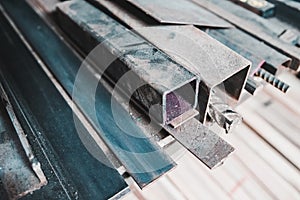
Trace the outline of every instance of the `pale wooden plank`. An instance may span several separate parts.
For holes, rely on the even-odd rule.
[[[233,156],[237,156],[239,160],[243,163],[244,166],[248,168],[257,179],[264,185],[266,189],[273,193],[276,198],[284,200],[289,199],[299,199],[300,195],[298,191],[294,188],[279,175],[262,159],[254,152],[245,145],[240,142],[236,137],[232,136],[228,138],[235,146],[239,154]],[[235,132],[235,134],[243,134],[243,132]]]
[[[242,124],[238,131],[240,131],[244,134],[238,134],[237,138],[239,138],[243,145],[247,145],[253,152],[267,162],[269,166],[271,166],[273,170],[277,172],[279,174],[288,182],[296,188],[300,189],[300,172],[283,157],[269,145],[261,138],[256,134],[248,127],[244,124]]]
[[[299,169],[300,169],[300,158],[299,160],[300,151],[298,148],[287,139],[283,136],[273,127],[269,124],[265,122],[263,118],[256,114],[254,111],[247,107],[243,106],[244,107],[239,107],[238,110],[242,115],[244,117],[244,121],[251,127],[256,130],[257,133],[266,140],[270,143],[287,158]]]

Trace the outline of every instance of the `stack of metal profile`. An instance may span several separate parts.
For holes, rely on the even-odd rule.
[[[36,177],[23,188],[21,181],[12,188],[7,186],[8,182],[1,181],[0,192],[8,198],[49,199],[119,199],[130,191],[126,180],[132,178],[139,187],[143,188],[168,172],[176,166],[169,153],[175,144],[179,143],[210,169],[220,166],[229,155],[234,151],[234,147],[209,127],[216,125],[225,133],[232,133],[242,121],[242,116],[234,108],[253,95],[266,84],[271,85],[286,94],[290,86],[276,77],[283,69],[287,69],[292,73],[297,74],[300,62],[299,27],[286,21],[282,9],[290,9],[297,13],[297,8],[283,1],[238,1],[196,0],[156,0],[152,1],[136,0],[117,1],[99,0],[73,0],[64,2],[35,0],[22,1],[16,0],[1,0],[0,5],[1,42],[0,59],[1,93],[5,110],[5,105],[9,105],[8,115],[1,120],[14,125],[15,131],[10,125],[3,128],[19,137],[8,138],[0,136],[0,145],[11,141],[23,148],[22,159],[27,159],[31,165],[23,164],[23,168],[32,172],[18,180]],[[6,166],[11,157],[0,159],[0,181],[10,173],[2,169],[2,162]],[[10,151],[4,144],[0,149],[0,153]],[[22,139],[25,134],[27,139]]]

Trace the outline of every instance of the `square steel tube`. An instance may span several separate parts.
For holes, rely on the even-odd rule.
[[[174,119],[195,108],[197,104],[198,85],[199,81],[195,75],[185,68],[171,59],[169,56],[161,51],[141,37],[131,31],[101,11],[89,4],[83,1],[71,1],[58,4],[57,9],[59,23],[62,28],[70,37],[88,56],[97,67],[97,69],[117,87],[121,89],[127,96],[132,97],[133,100],[160,123],[167,124]],[[185,93],[185,88],[192,88],[189,93]],[[123,78],[127,74],[131,74],[130,78]],[[98,53],[94,53],[95,49],[99,48]],[[142,85],[138,88],[136,85]]]

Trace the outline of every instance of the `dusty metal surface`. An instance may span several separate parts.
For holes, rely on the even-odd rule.
[[[225,28],[232,27],[232,25],[206,10],[199,6],[194,3],[187,0],[171,0],[173,1],[165,0],[153,0],[149,1],[139,0],[126,0],[135,5],[145,12],[146,14],[151,16],[156,19],[160,22],[164,23],[179,24],[192,24],[201,26],[212,27],[220,27]]]
[[[216,167],[220,165],[234,150],[234,149],[231,145],[221,138],[215,133],[211,131],[197,120],[194,119],[187,122],[181,126],[175,129],[167,127],[164,128],[177,140],[199,159],[208,167],[211,169]]]
[[[290,87],[289,85],[275,77],[275,76],[263,69],[260,69],[256,71],[255,76],[259,77],[266,81],[269,84],[273,86],[284,93],[286,93]]]
[[[137,32],[173,58],[177,62],[183,65],[190,71],[197,75],[201,81],[199,90],[198,105],[199,105],[200,121],[204,122],[206,118],[210,95],[211,89],[217,89],[221,90],[233,98],[238,100],[246,81],[251,64],[249,61],[244,58],[209,36],[205,33],[193,26],[167,26],[149,27],[140,29],[136,29]],[[191,53],[191,48],[193,52]]]
[[[209,10],[219,16],[235,25],[237,27],[264,42],[278,51],[293,59],[289,67],[294,70],[297,70],[299,67],[300,49],[296,47],[286,43],[280,40],[278,40],[277,35],[273,35],[266,32],[264,27],[258,26],[253,22],[242,18],[229,11],[230,7],[222,4],[227,4],[231,2],[224,1],[214,0],[209,1],[205,0],[191,0],[204,8]],[[232,6],[237,6],[231,3]]]
[[[195,76],[183,67],[173,61],[165,54],[143,39],[127,29],[123,26],[99,10],[82,1],[77,1],[73,2],[66,2],[58,5],[61,26],[70,36],[80,46],[88,53],[95,47],[100,44],[97,48],[104,48],[105,54],[90,55],[100,71],[106,69],[105,74],[110,79],[119,87],[123,89],[127,95],[131,96],[149,112],[152,116],[161,123],[165,124],[196,106],[197,81]],[[191,87],[192,91],[188,94],[180,91],[187,87]],[[90,46],[86,44],[91,41],[90,36],[93,41]],[[106,61],[100,57],[105,55]],[[154,107],[153,113],[148,111]],[[171,96],[175,96],[175,99]],[[92,54],[96,51],[95,49]],[[158,104],[158,106],[153,105]]]
[[[33,164],[32,159],[35,159],[35,164],[40,165],[32,153],[30,147],[24,147],[20,140],[12,123],[5,108],[7,103],[5,99],[1,99],[0,106],[0,178],[1,186],[0,190],[4,191],[1,196],[1,198],[6,199],[17,199],[24,196],[29,193],[39,189],[48,182],[40,168],[36,169]],[[26,154],[29,150],[31,153],[30,158]],[[24,137],[23,139],[22,139],[24,144]]]
[[[205,29],[206,32],[215,39],[222,43],[229,48],[243,56],[252,62],[251,75],[253,75],[254,71],[261,67],[265,69],[274,74],[276,74],[279,67],[282,66],[289,67],[291,64],[291,59],[278,52],[265,44],[254,38],[242,31],[235,28],[229,29]],[[153,23],[148,21],[144,21],[142,17],[138,14],[136,10],[132,11],[132,8],[128,6],[125,2],[121,3],[118,1],[96,0],[88,0],[101,9],[107,9],[109,13],[113,15],[133,29],[137,32],[142,31],[144,27],[153,26]],[[262,85],[258,83],[253,80],[248,79],[245,87],[248,92],[254,94],[257,89],[261,88]],[[278,33],[284,29],[280,27],[275,28]],[[261,18],[254,14],[255,18],[254,20],[258,20]],[[240,15],[244,14],[243,17],[248,17],[242,11]],[[261,20],[259,21],[267,26],[267,22],[263,22]],[[239,8],[237,11],[241,10],[243,8]],[[274,32],[274,27],[272,29]],[[253,48],[248,48],[250,46]]]
[[[116,94],[117,99],[125,108],[125,109],[130,111],[130,115],[137,125],[145,130],[152,137],[156,140],[161,142],[163,137],[164,138],[170,134],[174,138],[188,150],[198,159],[210,169],[215,168],[221,165],[223,161],[233,153],[234,149],[232,146],[218,135],[212,131],[211,131],[196,119],[192,119],[186,122],[180,126],[176,128],[169,126],[161,126],[151,122],[145,115],[145,114],[132,105],[128,105],[122,96],[123,95]],[[174,139],[172,140],[166,140],[168,141],[164,146],[168,146],[172,143]]]

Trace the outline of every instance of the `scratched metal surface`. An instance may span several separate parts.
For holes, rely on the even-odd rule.
[[[99,134],[111,149],[117,156],[128,171],[142,187],[151,182],[174,167],[174,162],[156,145],[148,137],[143,137],[144,133],[133,123],[128,123],[128,128],[132,134],[126,134],[119,128],[113,118],[110,105],[111,96],[99,83],[96,95],[86,94],[90,90],[89,85],[85,85],[81,88],[83,93],[81,101],[77,103],[89,120],[93,120],[92,124],[101,124],[103,131],[101,131],[97,125],[95,127]],[[32,11],[24,1],[2,1],[2,4],[15,22],[21,31],[30,42],[30,43],[39,54],[43,60],[71,97],[76,73],[80,65],[80,61],[73,53],[58,37],[55,33],[51,31],[39,17],[39,16]],[[90,106],[85,104],[90,99],[96,98],[96,102],[95,107],[97,111],[97,119],[92,117],[93,111],[89,110]],[[121,107],[117,105],[117,110],[120,115],[127,116],[125,112]],[[152,152],[153,157],[143,157],[143,153],[147,153]],[[136,157],[128,157],[127,152],[137,155]],[[86,77],[88,81],[96,77]],[[25,15],[28,20],[21,20]],[[154,165],[163,166],[157,169]],[[135,134],[142,137],[132,136]],[[138,170],[143,173],[136,173]]]
[[[43,169],[48,180],[48,185],[25,198],[32,199],[75,199],[79,198],[90,199],[100,198],[101,199],[106,199],[114,195],[127,187],[126,183],[116,170],[101,163],[90,154],[82,143],[76,131],[73,116],[71,109],[42,70],[37,62],[28,51],[21,41],[1,15],[1,59],[3,62],[1,65],[1,80],[3,83],[15,109],[21,124],[24,129],[36,155],[41,162]],[[99,154],[109,163],[102,151],[98,149]],[[82,127],[82,131],[88,134],[86,130]]]
[[[146,14],[151,16],[156,19],[160,22],[164,23],[179,24],[192,24],[201,26],[212,27],[219,27],[225,28],[232,27],[232,25],[211,13],[199,6],[187,0],[171,0],[173,1],[165,0],[154,0],[150,1],[138,0],[127,0],[131,3],[143,10]]]

